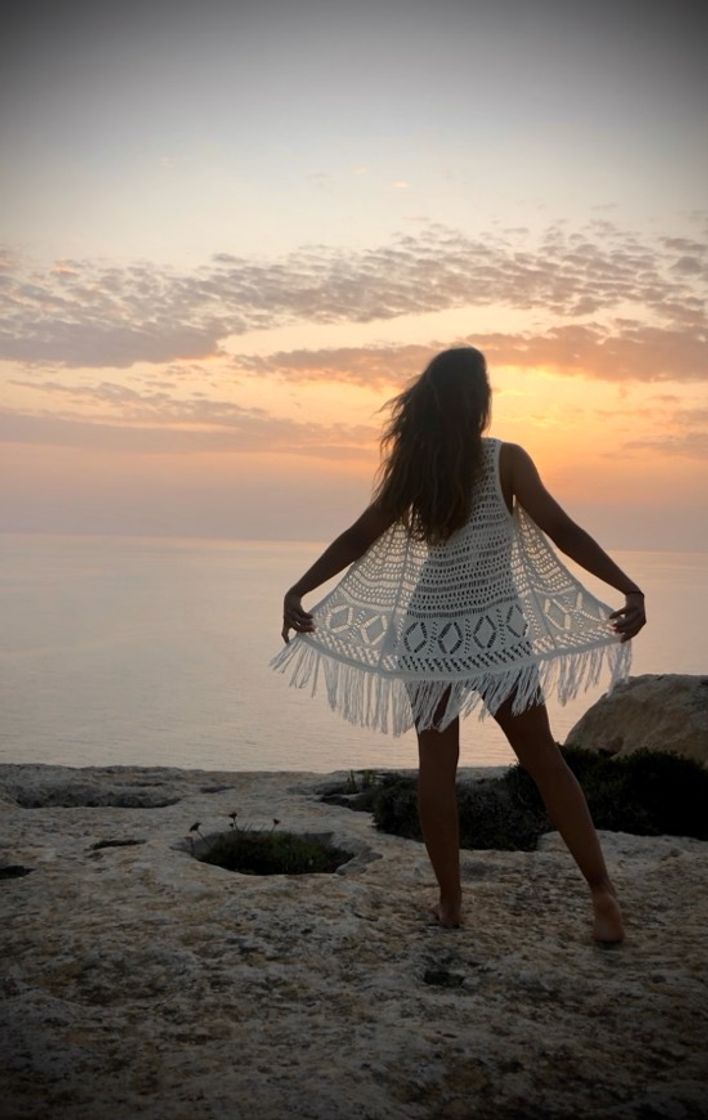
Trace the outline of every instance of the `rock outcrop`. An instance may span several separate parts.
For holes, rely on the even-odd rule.
[[[590,940],[591,912],[586,886],[557,833],[547,834],[536,852],[462,851],[464,926],[443,930],[428,912],[438,893],[424,845],[375,831],[370,815],[320,801],[320,792],[343,774],[211,772],[197,770],[0,765],[1,864],[16,869],[1,880],[2,1120],[217,1120],[255,1116],[262,1120],[634,1120],[652,1116],[697,1120],[708,1115],[708,946],[708,842],[601,832],[608,863],[625,909],[627,942],[605,951]],[[234,810],[241,825],[325,834],[355,856],[334,874],[265,876],[236,874],[196,860],[184,838],[198,821],[202,836],[227,829]]]
[[[708,765],[708,676],[673,674],[647,674],[631,678],[618,684],[610,694],[602,697],[588,709],[567,735],[565,745],[614,754],[629,754],[641,748],[672,751]]]

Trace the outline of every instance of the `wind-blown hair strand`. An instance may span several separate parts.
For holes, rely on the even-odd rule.
[[[491,412],[491,392],[484,355],[473,346],[450,348],[436,355],[412,384],[381,407],[391,407],[391,416],[380,439],[381,459],[371,500],[402,524],[413,538],[435,545],[443,543],[469,519],[473,507],[475,485],[480,473],[482,461],[481,435],[489,423]]]

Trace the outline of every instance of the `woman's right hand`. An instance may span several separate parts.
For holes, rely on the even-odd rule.
[[[612,612],[608,618],[618,620],[612,625],[615,632],[622,635],[621,642],[623,643],[633,638],[646,623],[646,619],[644,603],[644,595],[640,592],[632,592],[625,595],[626,603],[624,607]]]
[[[315,628],[312,613],[304,611],[301,601],[302,597],[291,589],[285,593],[283,605],[283,626],[281,634],[285,642],[289,644],[288,634],[290,629],[300,632],[312,632]]]

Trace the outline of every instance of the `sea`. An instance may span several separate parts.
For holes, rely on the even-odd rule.
[[[319,556],[328,542],[0,533],[0,594],[2,601],[0,652],[2,720],[0,750],[1,762],[59,764],[73,767],[119,765],[160,766],[233,771],[307,771],[321,773],[362,769],[409,769],[418,766],[415,730],[398,737],[351,725],[329,708],[324,693],[288,686],[289,676],[270,669],[268,662],[282,647],[282,595]],[[708,553],[618,550],[609,554],[646,593],[647,625],[632,642],[632,673],[708,673]],[[460,766],[501,765],[514,761],[513,751],[492,718],[480,720],[477,711],[460,722]],[[563,707],[550,697],[548,707],[554,737],[561,743],[586,709],[607,690],[606,679]],[[614,608],[623,605],[623,597],[564,556],[562,561],[594,594]],[[309,610],[342,578],[343,572],[303,598]]]

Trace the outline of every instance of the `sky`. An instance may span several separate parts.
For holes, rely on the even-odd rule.
[[[8,17],[0,50],[0,380],[0,530],[329,541],[356,519],[370,501],[387,401],[419,374],[435,352],[466,343],[484,350],[494,391],[490,434],[525,446],[555,499],[606,548],[708,550],[708,415],[706,323],[708,204],[708,95],[699,4],[598,3],[359,0],[355,3],[127,0],[118,6],[40,0]]]

